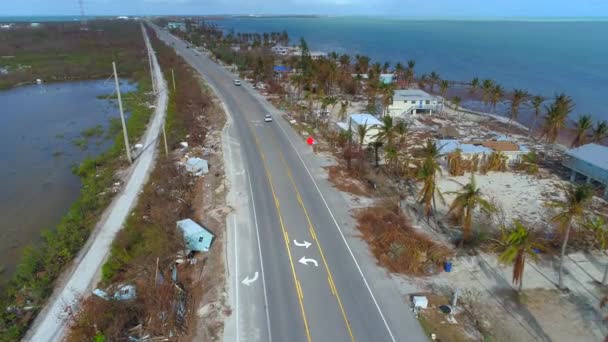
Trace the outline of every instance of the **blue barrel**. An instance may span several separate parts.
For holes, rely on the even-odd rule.
[[[444,265],[444,271],[447,272],[451,272],[452,268],[452,262],[445,262]]]

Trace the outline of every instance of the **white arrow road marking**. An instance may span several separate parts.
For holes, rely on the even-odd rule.
[[[250,279],[248,276],[243,279],[242,282],[244,285],[249,286],[258,279],[258,273],[257,270],[254,274],[253,278]]]
[[[293,240],[294,244],[299,247],[304,247],[308,249],[312,244],[310,242],[306,241],[302,242],[304,243],[300,243],[296,240]]]
[[[311,263],[315,265],[315,267],[318,267],[318,262],[314,259],[309,259],[305,257],[301,257],[303,258],[299,259],[299,262],[304,265],[308,265],[308,263]]]

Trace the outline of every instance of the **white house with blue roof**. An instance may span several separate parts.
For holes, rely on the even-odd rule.
[[[376,140],[375,138],[379,132],[380,127],[384,124],[374,116],[370,114],[366,113],[359,113],[357,114],[351,114],[348,118],[346,122],[341,122],[337,123],[340,129],[344,131],[348,131],[350,129],[356,141],[358,139],[357,136],[358,127],[362,125],[367,125],[367,131],[366,135],[364,139],[364,144],[368,144]]]
[[[571,181],[576,181],[578,174],[585,176],[587,183],[591,183],[591,181],[596,181],[600,183],[605,187],[604,194],[604,198],[608,199],[608,147],[599,144],[591,143],[567,151],[565,159],[562,164],[571,170]]]
[[[405,118],[411,116],[415,116],[419,114],[423,114],[432,115],[432,113],[442,110],[442,104],[437,97],[429,94],[420,89],[403,89],[394,91],[393,101],[388,107],[386,113],[392,117],[401,118]]]

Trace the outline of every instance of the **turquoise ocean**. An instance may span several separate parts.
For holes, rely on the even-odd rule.
[[[468,81],[474,77],[493,79],[508,89],[523,88],[534,94],[550,97],[559,92],[564,92],[574,99],[575,107],[571,117],[575,118],[580,114],[588,114],[596,119],[608,119],[608,20],[569,19],[565,20],[416,20],[400,18],[360,17],[279,18],[239,18],[235,17],[214,22],[224,29],[233,29],[237,32],[265,32],[286,30],[295,44],[303,36],[312,49],[321,51],[368,55],[375,61],[403,62],[413,58],[416,62],[416,74],[435,71],[447,80]]]

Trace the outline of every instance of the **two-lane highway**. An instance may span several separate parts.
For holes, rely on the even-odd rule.
[[[244,324],[236,329],[247,329],[236,334],[241,340],[282,341],[417,341],[424,337],[419,326],[410,322],[402,326],[395,317],[386,317],[377,299],[326,201],[300,155],[282,118],[273,114],[274,122],[264,122],[264,115],[269,113],[262,103],[244,86],[234,86],[231,74],[206,57],[187,47],[182,41],[155,27],[160,38],[175,48],[209,83],[223,102],[232,119],[232,134],[237,140],[248,181],[250,199],[248,203],[259,239],[246,239],[256,244],[259,255],[254,262],[242,263],[236,259],[237,274],[251,274],[259,269],[261,280],[254,283],[236,284],[239,296],[255,296],[259,303],[255,311],[260,317],[265,311],[267,327]],[[256,304],[254,299],[248,298],[236,301]],[[248,317],[237,310],[236,319]],[[242,235],[237,230],[232,238]],[[400,301],[398,296],[391,301]],[[243,235],[253,235],[243,231]]]

